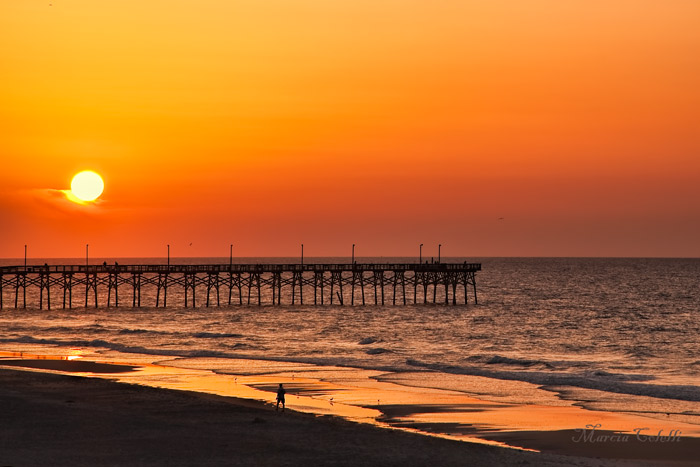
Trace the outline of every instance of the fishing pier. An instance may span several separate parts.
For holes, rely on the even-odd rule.
[[[374,263],[322,264],[214,264],[180,265],[147,264],[127,265],[114,264],[90,265],[41,265],[0,267],[0,307],[26,308],[28,303],[34,307],[50,309],[60,303],[62,308],[74,308],[74,298],[86,307],[95,306],[117,307],[126,305],[135,308],[151,306],[161,307],[182,305],[196,307],[198,298],[207,306],[238,305],[305,305],[329,305],[404,304],[467,304],[469,294],[477,304],[476,272],[481,270],[481,263],[438,263],[404,263],[382,264]]]

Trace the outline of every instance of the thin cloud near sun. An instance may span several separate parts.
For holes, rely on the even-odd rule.
[[[71,187],[67,189],[49,188],[38,188],[30,191],[32,198],[46,205],[63,212],[73,212],[77,211],[88,212],[98,212],[98,207],[104,204],[105,200],[101,197],[103,193],[104,183],[102,179],[97,173],[90,171],[82,171],[74,176],[71,181]]]
[[[76,204],[83,206],[92,205],[98,205],[102,203],[102,200],[98,198],[98,199],[91,201],[85,201],[79,198],[74,194],[72,190],[68,189],[62,190],[54,190],[59,192],[63,195],[64,199]]]
[[[34,199],[44,204],[65,212],[74,212],[78,211],[85,212],[96,212],[104,205],[105,201],[100,199],[90,202],[82,201],[73,194],[70,189],[42,188],[31,190],[31,194]]]

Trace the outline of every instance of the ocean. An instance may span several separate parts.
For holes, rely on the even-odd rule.
[[[198,307],[188,308],[170,296],[168,308],[154,308],[153,289],[144,289],[141,308],[131,308],[130,289],[120,288],[120,308],[106,307],[106,288],[100,292],[101,307],[84,307],[84,291],[76,290],[71,310],[61,308],[61,290],[52,291],[52,310],[37,309],[36,286],[30,292],[28,309],[14,309],[14,289],[6,286],[3,291],[4,308],[0,313],[0,351],[56,354],[64,351],[123,356],[152,356],[154,361],[173,362],[184,368],[208,369],[224,373],[242,372],[240,361],[286,362],[377,371],[378,379],[401,385],[462,392],[484,400],[523,404],[547,403],[553,398],[590,409],[639,414],[700,425],[700,259],[550,258],[445,258],[443,262],[480,262],[483,268],[476,276],[479,301],[455,306],[411,304],[375,305],[368,288],[368,306],[302,305],[228,305],[228,291],[222,287],[222,307],[204,307],[204,292],[198,290]],[[95,258],[90,263],[130,264],[165,262],[161,259]],[[171,264],[228,263],[228,258],[173,258]],[[35,259],[29,264],[82,264],[80,259]],[[288,258],[247,258],[236,262],[295,262]],[[412,261],[406,258],[358,258],[363,262]],[[310,259],[306,262],[348,262],[347,258]],[[269,366],[247,367],[246,373],[269,372]],[[17,265],[18,260],[1,260],[0,265]],[[520,390],[534,386],[545,391]]]

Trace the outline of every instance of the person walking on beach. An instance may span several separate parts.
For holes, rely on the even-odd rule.
[[[282,405],[282,412],[284,412],[285,408],[285,394],[286,392],[282,384],[280,382],[279,387],[277,393],[277,400],[276,411],[280,409],[279,408],[280,402]]]

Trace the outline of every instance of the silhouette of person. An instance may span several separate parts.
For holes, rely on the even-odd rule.
[[[280,402],[282,405],[282,412],[284,412],[285,408],[285,394],[286,392],[281,382],[277,391],[276,407],[276,411],[280,409],[279,408]]]

